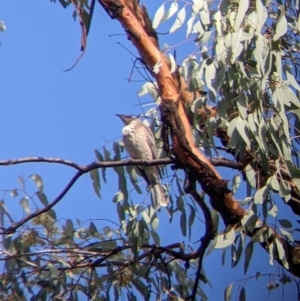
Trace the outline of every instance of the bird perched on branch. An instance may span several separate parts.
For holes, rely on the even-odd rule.
[[[125,148],[128,153],[133,159],[150,160],[157,159],[157,150],[154,137],[150,129],[146,126],[136,117],[119,114],[115,114],[122,120],[125,126],[122,130],[123,140]],[[157,166],[138,166],[141,173],[150,188],[153,206],[154,209],[158,209],[160,206],[165,207],[168,205],[168,201],[164,194],[163,188],[160,183],[159,174],[159,170]]]

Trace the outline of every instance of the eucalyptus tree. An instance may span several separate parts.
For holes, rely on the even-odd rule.
[[[151,22],[146,7],[135,0],[105,0],[91,1],[59,0],[62,7],[72,7],[82,30],[82,50],[85,50],[95,5],[100,5],[114,21],[121,23],[128,38],[139,53],[137,63],[149,77],[149,81],[140,88],[139,97],[148,93],[159,106],[144,113],[144,123],[150,125],[155,135],[161,159],[146,162],[137,160],[121,161],[122,142],[114,142],[111,151],[105,148],[95,151],[96,162],[85,166],[61,159],[33,157],[16,160],[0,161],[1,165],[24,164],[28,162],[48,162],[68,165],[76,170],[75,176],[57,197],[49,203],[43,189],[43,179],[35,173],[29,177],[36,183],[37,191],[34,195],[43,204],[34,212],[29,211],[31,199],[21,197],[20,203],[25,213],[24,218],[16,222],[11,219],[8,208],[1,202],[3,246],[1,258],[5,263],[1,279],[1,298],[9,300],[76,300],[86,295],[89,300],[106,300],[110,298],[157,300],[207,300],[204,283],[208,282],[202,265],[206,254],[217,248],[230,249],[232,256],[232,267],[237,266],[244,253],[244,272],[247,272],[255,243],[261,246],[261,252],[268,252],[271,265],[275,260],[283,269],[275,275],[278,282],[270,281],[266,289],[272,290],[293,280],[298,290],[300,254],[295,222],[300,212],[300,168],[299,164],[300,110],[299,93],[300,25],[299,2],[295,0],[285,1],[251,0],[211,2],[206,0],[182,1],[167,1],[160,4]],[[114,225],[98,229],[96,221],[86,226],[69,218],[60,228],[54,208],[81,175],[89,172],[96,195],[101,196],[100,181],[105,183],[107,168],[112,168],[117,175],[118,183],[113,200],[120,220]],[[178,231],[187,242],[196,231],[199,241],[196,250],[178,240],[170,244],[165,244],[157,227],[161,216],[145,199],[139,184],[140,179],[137,165],[162,165],[163,175],[172,175],[164,179],[164,190],[170,201],[167,210],[170,222],[175,223],[173,216],[179,216]],[[178,63],[170,46],[160,47],[157,32],[164,21],[172,22],[169,35],[184,27],[186,31],[186,42],[194,43],[194,51]],[[223,179],[218,170],[219,165],[228,169],[233,181],[229,188],[228,179]],[[204,219],[204,229],[195,229],[194,223],[196,215]],[[247,288],[241,285],[238,289],[239,300],[246,300]],[[233,284],[229,284],[224,292],[224,300],[231,300]],[[282,216],[280,208],[289,205],[293,216]],[[241,182],[243,188],[243,200],[236,200],[235,195]],[[141,196],[133,201],[129,193],[133,188]],[[16,188],[10,192],[13,197],[19,195]],[[5,216],[10,222],[3,222]],[[20,179],[21,187],[25,179]]]

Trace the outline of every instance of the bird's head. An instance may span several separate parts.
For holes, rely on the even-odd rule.
[[[125,126],[126,125],[127,125],[132,121],[138,118],[130,115],[116,114],[116,116],[117,116],[121,119]]]

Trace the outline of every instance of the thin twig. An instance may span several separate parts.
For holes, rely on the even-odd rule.
[[[194,198],[195,202],[199,205],[202,210],[204,216],[205,222],[205,231],[204,235],[201,239],[201,244],[196,253],[199,256],[198,261],[198,265],[194,284],[192,292],[188,299],[189,300],[196,300],[196,295],[200,278],[200,274],[202,269],[203,258],[206,250],[209,245],[211,240],[214,238],[215,234],[214,230],[215,230],[214,222],[212,218],[211,212],[209,208],[205,202],[203,197],[195,190],[197,189],[194,189],[188,193]]]
[[[53,201],[43,208],[25,217],[18,222],[13,224],[14,225],[10,227],[5,230],[4,229],[4,234],[9,234],[13,233],[21,226],[30,220],[39,215],[49,210],[59,202],[74,184],[81,175],[86,173],[82,171],[78,171],[63,190]]]

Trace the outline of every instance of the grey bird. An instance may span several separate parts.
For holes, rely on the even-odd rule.
[[[146,126],[136,117],[119,114],[115,114],[120,118],[124,124],[124,128],[122,129],[123,141],[125,148],[128,153],[133,159],[150,160],[156,159],[158,158],[156,145],[154,137],[150,129]],[[141,173],[150,188],[152,200],[152,204],[154,209],[158,209],[160,206],[165,207],[168,205],[168,201],[164,194],[163,188],[160,183],[159,170],[157,166],[138,166]]]

